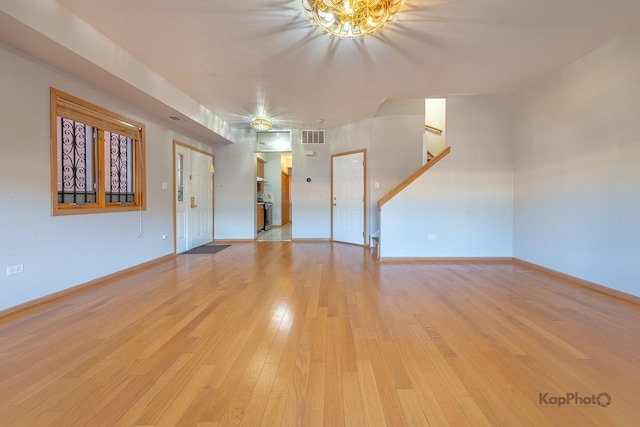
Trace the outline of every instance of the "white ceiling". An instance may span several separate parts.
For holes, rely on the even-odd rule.
[[[299,0],[58,0],[62,4],[159,74],[233,126],[246,128],[250,117],[260,113],[261,108],[277,122],[278,127],[318,128],[317,119],[325,119],[323,127],[330,128],[374,116],[380,103],[386,99],[439,97],[456,94],[500,94],[513,93],[543,78],[637,24],[640,13],[639,0],[405,0],[396,20],[374,36],[363,39],[343,39],[331,38],[312,27],[305,17]]]

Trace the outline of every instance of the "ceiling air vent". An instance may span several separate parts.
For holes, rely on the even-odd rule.
[[[325,144],[325,130],[302,130],[302,144]]]

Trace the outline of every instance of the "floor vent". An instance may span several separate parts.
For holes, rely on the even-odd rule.
[[[302,130],[302,144],[325,144],[325,130]]]

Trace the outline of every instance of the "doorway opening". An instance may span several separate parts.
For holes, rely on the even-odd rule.
[[[291,180],[293,171],[291,152],[256,153],[256,174],[257,178],[256,197],[257,202],[256,217],[256,241],[290,241],[292,236]]]

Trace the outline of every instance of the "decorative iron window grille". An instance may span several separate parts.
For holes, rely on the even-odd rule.
[[[57,117],[59,135],[57,141],[60,166],[58,170],[58,204],[96,204],[96,196],[93,172],[94,166],[91,161],[94,144],[92,128],[86,124],[63,118]]]
[[[115,133],[105,132],[105,144],[109,154],[105,168],[105,183],[107,183],[107,188],[105,192],[107,203],[132,203],[136,200],[134,196],[132,166],[134,166],[132,153],[133,151],[132,139]]]

